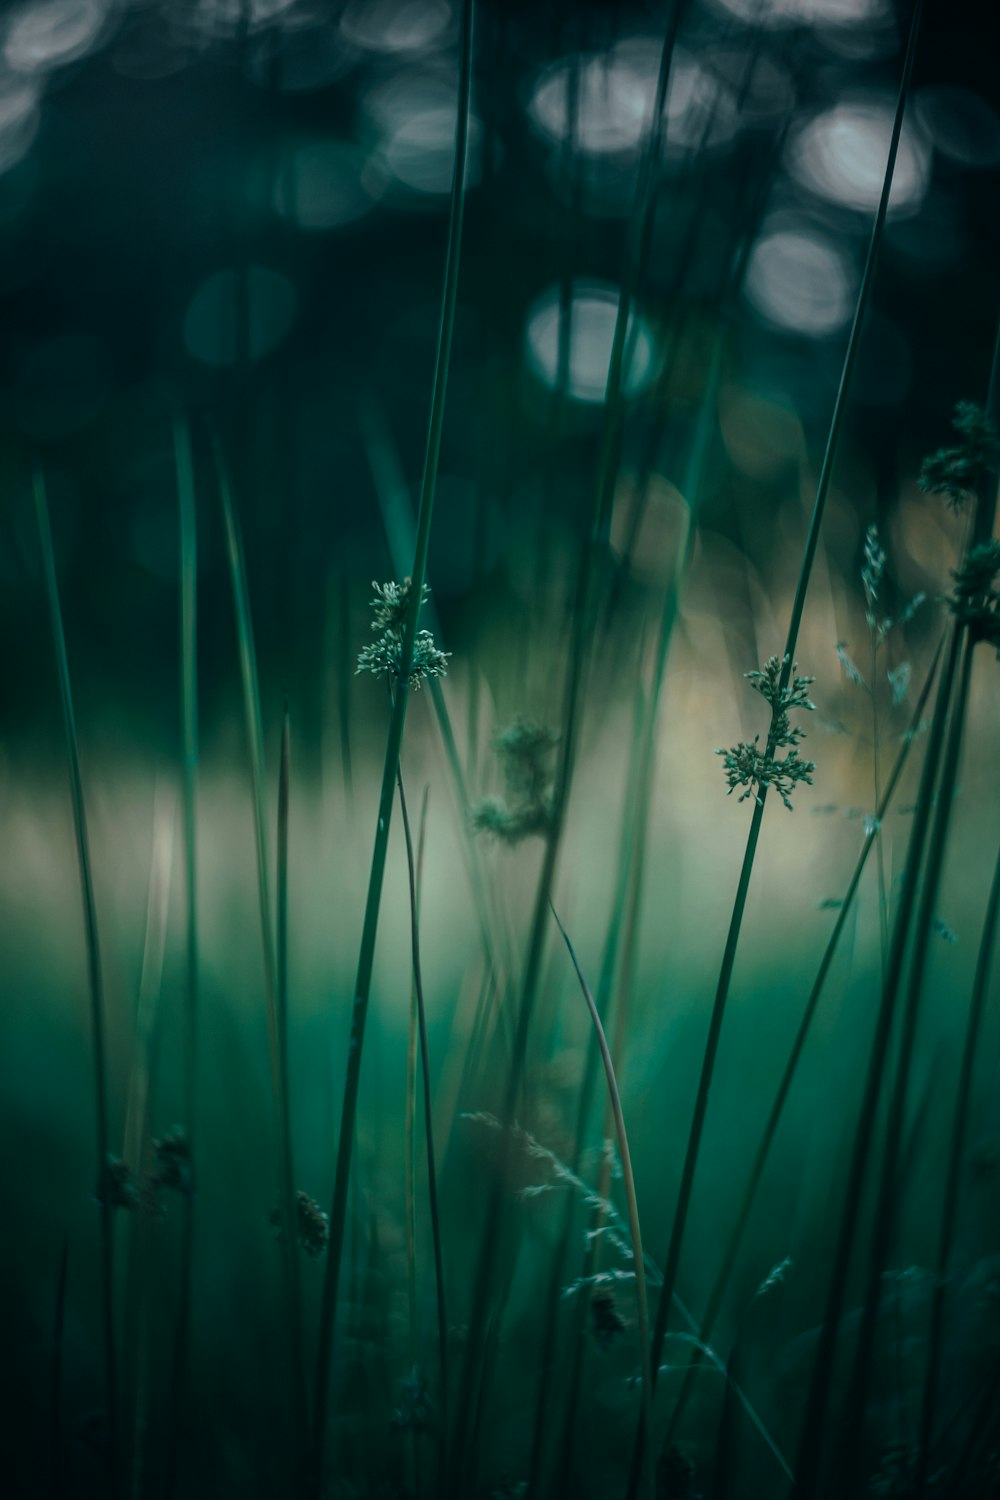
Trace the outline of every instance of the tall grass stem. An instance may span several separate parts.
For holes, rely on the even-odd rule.
[[[388,841],[409,690],[409,676],[426,573],[457,300],[472,81],[473,0],[464,0],[461,15],[460,61],[454,163],[445,269],[430,415],[422,481],[408,611],[402,640],[402,666],[392,705],[355,987],[340,1127],[319,1329],[315,1389],[306,1494],[317,1498],[322,1489],[329,1384],[344,1233],[361,1064]]]
[[[63,716],[86,942],[94,1084],[95,1129],[97,1157],[96,1191],[99,1199],[101,1223],[101,1306],[108,1450],[109,1490],[112,1500],[117,1500],[120,1490],[118,1391],[114,1304],[114,1209],[108,1183],[110,1144],[104,986],[90,848],[65,634],[58,586],[44,473],[39,463],[33,466],[33,488]]]

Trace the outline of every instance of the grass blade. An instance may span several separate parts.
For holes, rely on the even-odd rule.
[[[733,1228],[701,1322],[702,1336],[707,1342],[710,1338],[748,1225],[755,1200],[811,1027],[837,950],[877,835],[874,829],[866,835],[824,951],[756,1151]],[[944,643],[942,637],[927,674],[891,774],[883,790],[874,822],[879,823],[887,815],[904,769],[935,678]],[[670,1434],[679,1426],[686,1405],[697,1364],[696,1360],[681,1389],[672,1418]]]
[[[571,942],[553,906],[552,914],[565,942],[588,1008],[604,1066],[622,1169],[624,1190],[627,1200],[634,1266],[641,1356],[641,1401],[644,1453],[639,1487],[650,1497],[653,1493],[653,1474],[650,1460],[652,1377],[650,1362],[650,1338],[644,1260],[635,1183],[620,1094],[610,1050],[596,1003],[583,974]]]
[[[227,556],[235,610],[253,802],[258,893],[277,1160],[287,1321],[292,1371],[293,1409],[298,1457],[308,1422],[301,1312],[298,1237],[288,1091],[286,1045],[279,1004],[276,949],[270,890],[266,810],[266,781],[261,703],[243,544],[222,445],[216,431],[211,437],[226,539]]]
[[[915,1486],[917,1496],[922,1495],[931,1443],[933,1439],[939,1382],[938,1365],[942,1342],[947,1273],[953,1241],[974,1071],[1000,914],[1000,858],[998,854],[983,923],[971,996],[955,1103],[935,1266],[936,1278],[934,1285]]]
[[[109,1490],[113,1500],[120,1494],[119,1425],[114,1306],[114,1208],[108,1188],[109,1144],[108,1103],[108,1076],[105,1034],[105,1004],[96,907],[75,718],[62,613],[59,596],[44,474],[38,463],[33,468],[33,487],[52,634],[56,657],[66,743],[87,952],[94,1083],[95,1130],[98,1165],[95,1183],[101,1218],[102,1325],[108,1443]]]
[[[65,1493],[62,1430],[62,1384],[66,1298],[68,1270],[69,1236],[67,1231],[63,1239],[57,1283],[54,1325],[50,1361],[50,1414],[51,1476],[50,1493],[53,1500],[61,1500]]]
[[[796,646],[831,481],[834,462],[879,255],[924,1],[917,0],[898,95],[895,116],[878,209],[875,218],[818,482],[785,643],[781,687],[787,687],[793,669]],[[766,801],[766,786],[755,802],[715,995],[663,1276],[663,1287],[657,1311],[652,1347],[654,1377],[670,1313],[699,1155],[708,1101]],[[768,753],[774,753],[774,723],[768,735]],[[636,1495],[634,1482],[629,1487],[630,1500]]]
[[[435,1160],[430,1062],[420,954],[417,859],[415,855],[402,775],[397,765],[397,782],[406,849],[411,911],[411,941],[413,985],[416,1002],[423,1090],[425,1143],[427,1162],[429,1209],[434,1257],[436,1302],[438,1319],[440,1402],[439,1433],[439,1481],[443,1483],[447,1472],[448,1380],[448,1330],[437,1178]],[[422,832],[426,811],[425,794],[422,819]]]
[[[454,169],[449,218],[449,230],[430,419],[424,465],[408,615],[403,636],[401,672],[391,712],[358,965],[337,1156],[320,1319],[315,1393],[306,1490],[311,1497],[321,1493],[327,1404],[338,1291],[362,1055],[390,823],[408,699],[409,677],[425,576],[442,433],[457,298],[471,93],[473,0],[464,0],[461,24],[461,52]]]
[[[182,757],[182,789],[186,939],[185,1009],[183,1038],[183,1079],[184,1123],[192,1165],[196,1130],[197,1030],[199,960],[196,824],[198,761],[197,660],[197,533],[194,478],[190,434],[186,421],[178,420],[173,428],[179,516],[180,558],[180,629]],[[194,1241],[194,1177],[183,1197],[181,1237],[181,1275],[174,1343],[167,1453],[165,1469],[165,1494],[169,1500],[176,1489],[182,1405],[185,1397],[190,1328]]]

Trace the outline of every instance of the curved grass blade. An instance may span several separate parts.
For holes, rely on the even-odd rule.
[[[627,1202],[635,1279],[641,1358],[641,1406],[645,1453],[639,1485],[650,1497],[653,1493],[653,1474],[650,1460],[652,1376],[650,1361],[650,1336],[644,1260],[635,1183],[621,1099],[610,1050],[596,1003],[581,969],[572,944],[551,902],[550,909],[565,942],[590,1014],[605,1073],[623,1174],[623,1184]]]
[[[120,1494],[118,1393],[114,1305],[114,1209],[107,1183],[109,1160],[108,1079],[105,1033],[105,1004],[98,927],[80,762],[65,635],[57,579],[44,474],[39,463],[33,467],[33,488],[63,716],[86,942],[90,1004],[90,1019],[94,1073],[95,1132],[98,1163],[96,1185],[101,1217],[101,1244],[102,1326],[108,1447],[109,1489],[113,1500]]]

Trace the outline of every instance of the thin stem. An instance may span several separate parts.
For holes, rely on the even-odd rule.
[[[397,783],[406,848],[411,910],[411,941],[413,982],[417,1008],[423,1090],[425,1142],[427,1161],[429,1207],[435,1268],[435,1281],[438,1322],[440,1399],[439,1440],[439,1472],[443,1481],[447,1472],[448,1376],[447,1316],[441,1233],[434,1145],[430,1062],[420,954],[417,870],[401,768],[397,767]]]
[[[920,1441],[914,1489],[917,1498],[922,1497],[933,1434],[939,1383],[939,1362],[942,1342],[947,1272],[953,1243],[976,1056],[983,1018],[1000,912],[1000,857],[998,853],[982,929],[971,996],[953,1116],[944,1198],[942,1206],[935,1267],[936,1275],[934,1286],[920,1429]]]
[[[471,89],[473,0],[464,0],[461,24],[461,47],[454,171],[450,207],[449,230],[429,427],[425,456],[409,604],[402,642],[402,668],[392,704],[356,981],[341,1119],[320,1319],[313,1419],[306,1493],[315,1498],[321,1493],[329,1384],[353,1142],[355,1130],[362,1055],[392,808],[409,692],[409,678],[425,576],[439,460],[458,286]]]
[[[196,809],[198,765],[197,669],[197,541],[195,492],[190,433],[186,421],[176,420],[173,433],[179,519],[180,585],[180,694],[182,758],[182,792],[186,918],[186,976],[183,1057],[184,1124],[192,1166],[196,1128],[197,1025],[199,953],[197,909]],[[170,1500],[177,1482],[181,1412],[184,1401],[190,1332],[194,1234],[194,1176],[187,1185],[182,1207],[180,1284],[172,1366],[169,1430],[165,1471],[165,1496]]]
[[[663,44],[652,129],[645,146],[632,222],[638,226],[639,247],[619,299],[605,398],[605,429],[589,533],[578,573],[572,617],[572,636],[564,696],[559,757],[552,797],[552,814],[536,891],[516,1027],[504,1101],[504,1119],[508,1124],[513,1118],[524,1071],[528,1039],[548,927],[548,907],[554,884],[570,789],[596,611],[592,593],[598,553],[606,535],[618,452],[622,382],[631,297],[636,286],[645,235],[651,231],[665,124],[664,110],[681,0],[676,0]],[[491,1186],[474,1285],[465,1366],[471,1372],[483,1356],[483,1343],[495,1263],[499,1251],[506,1155],[510,1140],[505,1135],[501,1149],[501,1164]],[[454,1446],[453,1495],[465,1494],[468,1472],[474,1469],[476,1424],[472,1420],[473,1383],[468,1379],[463,1383],[457,1419],[458,1440]]]
[[[552,913],[566,944],[589,1011],[603,1062],[614,1121],[627,1204],[634,1265],[641,1359],[641,1423],[644,1435],[644,1455],[639,1485],[649,1497],[653,1495],[653,1478],[650,1449],[652,1435],[651,1422],[652,1379],[648,1309],[643,1251],[634,1176],[620,1095],[610,1050],[597,1006],[581,969],[571,942],[555,910],[552,906]]]
[[[849,393],[879,254],[924,0],[917,0],[900,84],[886,168],[825,449],[787,633],[778,699],[791,678],[796,648]],[[674,1292],[715,1063],[763,817],[767,788],[762,786],[754,807],[716,990],[675,1211],[653,1337],[652,1354],[655,1377]],[[777,715],[773,715],[766,754],[773,754]],[[629,1489],[629,1500],[634,1500],[636,1463]]]
[[[50,1417],[51,1473],[50,1494],[53,1500],[62,1500],[65,1485],[62,1432],[62,1382],[64,1355],[64,1337],[69,1245],[69,1236],[67,1231],[63,1238],[57,1282],[54,1325],[50,1361]]]
[[[706,1342],[710,1339],[747,1228],[754,1203],[812,1024],[875,839],[874,829],[866,835],[812,986],[777,1090],[761,1135],[732,1231],[701,1322],[701,1335]],[[885,819],[909,756],[937,670],[944,642],[942,637],[927,674],[899,752],[876,812],[876,822]],[[698,1352],[682,1386],[671,1422],[671,1434],[679,1424],[697,1371]]]
[[[109,1189],[108,1075],[105,1033],[105,1005],[97,917],[74,709],[70,681],[67,650],[57,579],[44,474],[37,462],[33,469],[33,489],[62,706],[87,952],[94,1084],[95,1129],[98,1166],[96,1181],[101,1218],[102,1325],[108,1434],[109,1487],[112,1500],[116,1500],[120,1489],[117,1370],[114,1330],[114,1207]]]
[[[276,951],[271,901],[266,810],[266,778],[260,693],[243,545],[223,450],[217,434],[213,429],[211,437],[226,538],[227,555],[234,601],[253,801],[258,895],[278,1171],[279,1206],[292,1378],[293,1407],[296,1436],[295,1463],[300,1459],[299,1436],[308,1421],[302,1331],[297,1220],[285,1049],[279,1004]]]
[[[819,1483],[823,1459],[825,1418],[851,1253],[861,1205],[861,1194],[867,1167],[912,916],[928,830],[939,762],[958,660],[962,632],[952,626],[928,740],[903,883],[896,914],[884,986],[872,1044],[835,1246],[824,1320],[815,1359],[799,1443],[799,1458],[796,1468],[796,1500],[813,1499]]]
[[[937,902],[963,740],[973,658],[974,645],[967,632],[961,632],[965,636],[957,685],[950,711],[950,724],[937,793],[922,889],[915,922],[915,935],[888,1119],[879,1193],[870,1247],[867,1293],[843,1422],[848,1441],[842,1449],[842,1464],[849,1481],[843,1491],[849,1494],[857,1459],[849,1449],[860,1430],[866,1402],[882,1281],[892,1235],[901,1185],[898,1177],[908,1089],[930,936]]]
[[[597,994],[598,1010],[604,1024],[609,1015],[622,932],[632,890],[633,853],[637,832],[645,826],[647,808],[639,787],[639,765],[645,704],[641,680],[636,693],[630,766],[626,783],[613,902],[605,936]],[[542,1345],[541,1376],[527,1494],[541,1494],[546,1437],[550,1428],[551,1370],[555,1358],[560,1298],[565,1261],[571,1242],[578,1209],[573,1197],[567,1198],[559,1244],[552,1260],[546,1307],[546,1324]],[[564,1392],[557,1480],[561,1486],[572,1486],[572,1460],[576,1413],[586,1347],[585,1334],[588,1305],[586,1292],[582,1290],[575,1309],[569,1378],[559,1380]],[[587,1049],[584,1074],[577,1102],[573,1152],[570,1161],[572,1173],[579,1173],[600,1061],[599,1049],[595,1038]],[[599,1239],[595,1236],[590,1241],[582,1276],[592,1274]],[[615,1039],[611,1055],[621,1052]],[[599,1187],[598,1196],[606,1196],[607,1188]]]
[[[871,706],[872,728],[872,763],[874,803],[876,809],[881,805],[880,778],[880,726],[877,691],[878,653],[877,626],[871,607],[869,611],[870,667],[871,674],[869,690]],[[877,810],[875,814],[881,968],[882,980],[884,984],[889,935],[889,917],[883,841],[880,821]]]
[[[886,1061],[912,915],[916,909],[916,933],[911,961],[894,1088],[890,1100],[887,1135],[870,1249],[866,1299],[842,1424],[847,1437],[859,1430],[863,1417],[876,1325],[881,1276],[893,1232],[897,1196],[901,1191],[898,1168],[909,1076],[929,940],[934,917],[961,751],[975,640],[971,631],[955,622],[952,627],[949,655],[933,722],[888,968],[851,1167],[851,1176],[831,1282],[827,1312],[803,1430],[803,1451],[817,1438],[828,1393],[836,1328],[842,1303],[878,1098]],[[970,537],[992,531],[997,489],[995,475],[986,475],[980,483]],[[995,418],[1000,397],[1000,328],[998,324],[986,409]],[[808,1454],[807,1497],[815,1492],[819,1463],[818,1440]],[[853,1480],[856,1454],[841,1447],[841,1471],[848,1484]],[[927,829],[932,828],[919,908],[916,901]],[[950,714],[950,729],[936,799],[934,781]],[[954,681],[961,652],[962,664],[957,686]]]

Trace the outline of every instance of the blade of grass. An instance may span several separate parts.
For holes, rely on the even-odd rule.
[[[605,938],[597,994],[598,1009],[604,1023],[608,1018],[630,882],[636,832],[642,825],[642,815],[637,815],[641,735],[645,714],[645,699],[640,680],[633,715],[633,732],[625,794],[614,895]],[[564,1269],[577,1218],[578,1206],[570,1196],[566,1204],[560,1238],[551,1264],[540,1365],[541,1376],[528,1485],[528,1495],[537,1494],[544,1481],[545,1453],[550,1426],[550,1409],[552,1405],[560,1293],[564,1280]],[[575,1415],[585,1353],[586,1297],[580,1296],[571,1343],[572,1355],[569,1379],[559,1384],[565,1386],[561,1456],[557,1470],[560,1483],[571,1483]],[[592,1032],[577,1104],[571,1171],[579,1173],[600,1061],[600,1050]]]
[[[57,1282],[54,1325],[50,1359],[50,1422],[51,1468],[50,1493],[53,1500],[61,1500],[65,1493],[62,1428],[62,1384],[64,1353],[64,1340],[69,1244],[69,1236],[67,1231],[63,1238]]]
[[[954,1108],[935,1266],[936,1278],[934,1284],[921,1416],[918,1457],[914,1486],[916,1497],[922,1496],[935,1426],[935,1416],[940,1382],[939,1361],[942,1346],[947,1274],[953,1242],[976,1056],[981,1030],[1000,913],[1000,857],[998,853],[983,923],[974,976]]]
[[[211,443],[226,538],[227,559],[234,602],[253,804],[258,894],[278,1177],[281,1244],[292,1381],[292,1400],[295,1441],[292,1469],[296,1469],[302,1458],[301,1446],[308,1423],[298,1256],[298,1233],[287,1077],[286,1039],[281,1020],[273,914],[271,904],[266,809],[266,780],[261,703],[244,552],[224,451],[217,431],[211,430]]]
[[[866,835],[839,909],[812,986],[756,1151],[733,1228],[728,1239],[724,1256],[709,1296],[701,1323],[701,1333],[706,1342],[710,1339],[739,1253],[764,1172],[818,1006],[847,922],[854,908],[855,897],[875,841],[875,829]],[[876,823],[886,818],[910,753],[936,674],[944,644],[943,636],[937,648],[913,711],[910,723],[876,812]],[[667,1442],[678,1427],[687,1403],[697,1364],[697,1355],[690,1373],[682,1386],[671,1421]]]
[[[416,1210],[415,1193],[416,1147],[415,1118],[418,1033],[417,993],[415,981],[411,976],[411,986],[408,1031],[404,1135],[406,1239],[410,1358],[413,1369],[419,1367],[419,1353],[416,1302]],[[425,786],[422,799],[417,848],[414,910],[410,920],[419,920],[429,787]],[[414,1475],[414,1491],[418,1496],[421,1491],[419,1464],[419,1433],[411,1432],[411,1453]]]
[[[850,1260],[861,1203],[861,1193],[868,1162],[907,943],[930,820],[930,814],[961,641],[961,631],[951,628],[930,731],[887,967],[887,979],[879,1008],[848,1172],[848,1181],[838,1228],[822,1329],[812,1372],[799,1443],[799,1456],[796,1468],[796,1497],[811,1497],[817,1492],[822,1470],[826,1412]]]
[[[409,679],[425,577],[439,459],[457,298],[471,93],[473,0],[464,0],[461,16],[461,44],[454,170],[450,205],[448,239],[431,408],[423,473],[409,607],[402,640],[402,667],[392,706],[355,988],[333,1194],[320,1319],[314,1405],[306,1493],[317,1498],[322,1488],[327,1404],[351,1160],[355,1129],[361,1064],[390,824],[409,690]]]
[[[152,1083],[155,1072],[159,1010],[168,921],[175,834],[175,811],[173,798],[158,781],[154,795],[153,844],[135,1028],[134,1055],[126,1107],[123,1156],[141,1175],[149,1151]],[[123,1389],[132,1394],[128,1491],[136,1498],[141,1492],[146,1462],[150,1352],[146,1338],[152,1227],[148,1214],[129,1215],[123,1319]]]
[[[801,1436],[797,1492],[811,1500],[820,1482],[822,1440],[838,1330],[865,1176],[905,960],[937,790],[938,810],[925,879],[936,885],[943,854],[960,749],[964,703],[953,701],[959,658],[968,630],[955,620],[950,629],[950,641],[929,738],[887,968],[850,1165],[847,1191],[837,1236],[824,1322],[813,1370]],[[891,1101],[880,1193],[872,1239],[867,1299],[844,1417],[849,1428],[860,1422],[874,1327],[872,1308],[875,1258],[883,1258],[891,1231],[896,1164],[909,1065],[907,1050],[912,1046],[924,959],[920,958],[912,970],[895,1088]],[[981,483],[970,543],[984,527],[989,535],[995,510],[996,480],[991,475]],[[995,417],[1000,399],[1000,329],[998,325],[986,410]],[[947,780],[935,787],[949,714],[953,716]],[[934,908],[925,900],[920,908],[918,943],[925,944]]]
[[[397,783],[406,849],[411,911],[411,944],[413,985],[416,999],[423,1091],[425,1144],[427,1163],[429,1209],[435,1269],[435,1284],[438,1325],[440,1397],[439,1440],[439,1482],[443,1484],[447,1471],[448,1378],[448,1352],[446,1298],[434,1144],[431,1075],[420,953],[417,867],[401,769],[397,764]]]
[[[914,937],[883,1156],[878,1200],[869,1253],[869,1267],[866,1299],[842,1426],[849,1442],[860,1443],[883,1276],[896,1217],[900,1185],[897,1181],[908,1091],[930,935],[937,906],[944,857],[961,754],[973,658],[974,644],[966,630],[958,679],[950,711],[950,723],[936,799],[921,893],[914,924]],[[858,1454],[844,1451],[841,1466],[849,1484],[854,1483]]]
[[[786,638],[780,688],[786,688],[792,674],[795,652],[832,476],[833,467],[881,245],[924,0],[917,0],[901,79],[885,172],[825,449]],[[762,786],[754,807],[716,990],[664,1270],[663,1285],[654,1328],[652,1347],[654,1378],[672,1304],[714,1069],[763,817],[767,788]],[[775,723],[773,718],[765,753],[773,755]],[[629,1500],[635,1500],[635,1481],[629,1485]]]
[[[96,1182],[101,1218],[101,1308],[108,1449],[109,1491],[113,1500],[120,1494],[119,1425],[114,1303],[114,1210],[108,1180],[109,1159],[108,1078],[105,1032],[105,1004],[96,907],[76,726],[61,605],[59,595],[44,474],[39,463],[33,466],[33,489],[63,716],[86,942],[94,1082],[95,1133],[98,1164]]]
[[[627,1203],[634,1265],[641,1359],[641,1406],[646,1445],[639,1487],[649,1496],[653,1496],[653,1475],[650,1459],[652,1375],[650,1364],[650,1344],[648,1308],[640,1223],[634,1176],[622,1105],[612,1058],[598,1008],[580,966],[572,944],[553,906],[551,911],[565,942],[588,1008],[598,1044],[605,1073],[623,1174],[623,1184]]]
[[[638,247],[628,262],[617,311],[605,396],[604,432],[589,533],[584,546],[575,591],[568,670],[565,681],[558,765],[553,787],[552,810],[535,897],[504,1105],[504,1119],[509,1124],[513,1119],[522,1083],[528,1040],[548,928],[548,907],[554,883],[568,803],[597,606],[593,587],[599,553],[606,543],[620,439],[624,365],[631,306],[655,214],[657,181],[666,125],[665,105],[682,0],[675,0],[662,47],[652,123],[641,160],[632,224]],[[491,1185],[474,1282],[466,1354],[466,1371],[473,1370],[481,1358],[496,1260],[499,1251],[505,1175],[504,1164],[510,1138],[504,1134],[500,1165]],[[456,1421],[452,1492],[456,1499],[475,1484],[475,1431],[471,1409],[473,1382],[463,1381]]]
[[[187,423],[179,419],[174,426],[174,447],[179,511],[181,710],[182,740],[182,788],[186,938],[186,969],[183,1062],[184,1123],[193,1172],[196,1127],[197,1034],[199,965],[196,820],[198,764],[197,659],[197,532],[194,478],[190,435]],[[164,1493],[169,1500],[176,1489],[182,1415],[187,1385],[194,1245],[194,1180],[193,1175],[182,1203],[181,1281],[176,1319]]]
[[[374,397],[368,396],[359,403],[358,420],[393,568],[399,578],[407,574],[416,545],[416,528],[402,469],[384,413]],[[496,943],[491,925],[486,883],[478,847],[471,835],[469,819],[470,803],[467,780],[458,751],[450,715],[440,682],[432,677],[428,683],[446,762],[451,775],[463,837],[461,847],[469,876],[471,892],[476,907],[485,955],[490,968],[496,963]],[[437,623],[432,599],[425,604],[431,632],[438,640],[443,639]]]

